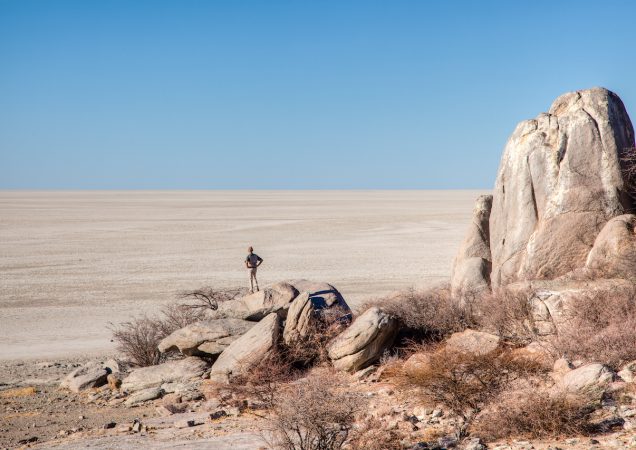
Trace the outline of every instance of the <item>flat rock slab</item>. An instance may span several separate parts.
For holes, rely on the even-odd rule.
[[[158,365],[140,368],[134,370],[123,380],[121,389],[126,392],[133,392],[149,388],[160,387],[163,383],[178,382],[183,382],[195,379],[201,378],[208,368],[208,364],[202,359],[195,357],[188,357],[181,360],[171,361]]]

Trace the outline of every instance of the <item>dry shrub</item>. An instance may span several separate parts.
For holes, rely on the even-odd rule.
[[[563,354],[573,359],[581,358],[598,362],[617,368],[625,363],[636,359],[636,297],[634,289],[626,291],[618,291],[612,293],[602,292],[590,292],[581,296],[569,309],[564,323],[560,328],[556,346]]]
[[[186,291],[179,293],[178,298],[188,301],[181,306],[186,308],[197,309],[204,309],[217,310],[220,303],[222,303],[234,300],[247,294],[247,288],[229,288],[219,289],[207,286],[191,291]]]
[[[532,439],[551,438],[585,434],[593,430],[590,422],[591,416],[596,407],[584,398],[570,395],[551,396],[546,391],[529,390],[521,392],[512,392],[500,400],[497,405],[480,415],[471,431],[487,440],[497,440],[511,437]]]
[[[351,437],[348,443],[353,450],[400,450],[404,448],[401,441],[406,437],[397,430],[386,430],[385,424],[377,418],[369,418],[351,432]]]
[[[280,387],[275,397],[273,410],[269,420],[268,433],[263,436],[271,447],[286,450],[329,450],[342,448],[348,439],[355,420],[356,413],[362,408],[362,396],[352,393],[346,383],[339,383],[340,374],[334,371],[323,369],[310,374],[307,378]]]
[[[527,344],[535,340],[536,336],[534,329],[532,309],[532,291],[528,289],[513,289],[501,288],[492,293],[486,293],[475,299],[474,314],[480,327],[494,333],[511,342]]]
[[[474,415],[478,412],[512,382],[521,378],[529,378],[545,371],[536,361],[515,357],[511,350],[498,350],[482,355],[458,352],[442,348],[423,357],[423,363],[411,366],[396,379],[397,384],[407,389],[413,389],[427,401],[445,406],[463,421],[457,430],[459,436],[463,435],[466,427]]]
[[[209,307],[207,301],[197,301],[193,303],[165,305],[158,316],[142,316],[120,324],[116,326],[110,325],[114,340],[117,344],[117,350],[123,354],[131,363],[137,366],[147,366],[159,364],[167,357],[160,352],[157,347],[160,341],[173,332],[190,324],[206,319],[213,308]],[[194,298],[184,294],[180,294],[180,298]],[[230,290],[228,296],[232,294],[235,290]],[[217,293],[222,291],[216,289]]]
[[[225,383],[209,381],[205,384],[204,391],[205,398],[214,398],[220,400],[225,406],[243,407],[250,403],[258,403],[261,408],[268,409],[272,407],[277,390],[282,384],[291,382],[301,377],[304,372],[294,368],[286,358],[278,351],[270,352],[270,353],[257,364],[239,375],[230,377],[229,382]]]
[[[362,307],[366,309],[376,306],[397,318],[401,324],[427,340],[439,340],[448,335],[465,329],[473,325],[473,320],[468,310],[455,301],[451,300],[450,289],[447,285],[422,291],[411,289],[391,296],[368,302]]]

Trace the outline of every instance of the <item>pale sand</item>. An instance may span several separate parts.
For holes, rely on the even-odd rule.
[[[251,243],[265,262],[258,274],[261,286],[285,279],[304,278],[332,282],[352,305],[395,290],[447,281],[454,254],[469,223],[474,200],[482,191],[254,191],[16,192],[0,191],[0,359],[29,358],[48,358],[113,350],[107,323],[124,321],[142,313],[151,313],[174,298],[175,292],[204,285],[226,286],[247,285],[249,277],[243,265],[246,247]]]

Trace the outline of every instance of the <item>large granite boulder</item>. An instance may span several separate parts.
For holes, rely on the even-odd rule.
[[[489,223],[493,197],[489,195],[482,195],[477,199],[473,213],[473,218],[462,244],[454,260],[451,275],[451,293],[453,298],[462,299],[464,296],[478,294],[489,288],[490,282],[491,261]]]
[[[625,278],[632,279],[636,277],[636,235],[635,231],[636,221],[636,215],[626,214],[614,218],[607,222],[597,237],[593,247],[587,256],[586,268],[605,278]]]
[[[337,296],[328,291],[322,289],[312,291],[312,293],[306,292],[301,293],[292,303],[288,312],[283,332],[283,339],[286,344],[290,344],[294,341],[308,336],[313,331],[319,323],[328,324],[342,323],[343,325],[350,322],[352,316],[350,308],[339,294]],[[328,292],[327,296],[323,292]]]
[[[615,377],[614,372],[606,366],[596,363],[590,363],[564,373],[556,384],[557,391],[578,394],[583,394],[592,397],[600,397]]]
[[[253,322],[240,319],[226,318],[228,319],[217,319],[202,321],[189,325],[174,332],[162,340],[158,346],[159,351],[163,353],[171,351],[179,351],[183,354],[189,356],[214,356],[218,355],[234,341],[245,333],[256,324]]]
[[[364,368],[381,357],[382,353],[391,346],[399,330],[399,324],[397,320],[377,307],[372,307],[354,320],[350,327],[338,336],[328,347],[328,354],[335,368],[340,370],[353,372]]]
[[[284,318],[292,302],[300,292],[295,287],[286,282],[279,282],[260,291],[255,292],[234,301],[219,304],[219,312],[228,317],[242,319],[252,321],[259,321],[272,312],[277,312],[280,316]]]
[[[231,343],[221,354],[211,368],[210,379],[220,382],[227,382],[230,377],[243,374],[263,359],[275,348],[278,343],[280,335],[280,318],[277,313],[271,313],[242,336]]]
[[[121,390],[130,393],[147,389],[161,387],[163,384],[175,382],[185,382],[194,379],[200,379],[209,367],[207,362],[197,357],[188,357],[184,359],[166,362],[162,364],[134,369],[122,382]]]
[[[490,218],[490,248],[492,259],[491,284],[495,287],[506,285],[517,280],[552,279],[584,266],[589,252],[599,232],[607,221],[630,210],[633,205],[625,178],[626,169],[623,154],[627,148],[634,147],[634,130],[623,104],[617,95],[605,89],[596,88],[562,95],[552,105],[549,112],[519,124],[508,141],[502,157],[496,181]]]

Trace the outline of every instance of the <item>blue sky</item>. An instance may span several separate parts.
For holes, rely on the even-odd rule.
[[[554,98],[564,92],[601,85],[619,93],[632,115],[636,109],[636,2],[628,1],[224,1],[62,1],[0,0],[0,189],[269,189],[372,188],[455,189],[492,187],[503,145],[517,122],[546,110]]]

